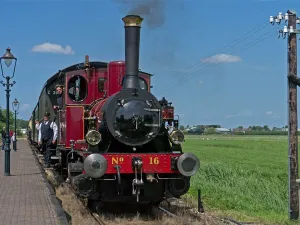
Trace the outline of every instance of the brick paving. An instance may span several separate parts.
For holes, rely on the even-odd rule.
[[[55,194],[49,187],[49,185],[43,176],[39,167],[37,164],[32,151],[29,146],[26,140],[18,140],[18,148],[16,152],[11,149],[11,176],[4,176],[4,151],[0,150],[0,225],[57,225],[62,224],[60,219],[59,210],[62,215],[62,210],[56,199]]]

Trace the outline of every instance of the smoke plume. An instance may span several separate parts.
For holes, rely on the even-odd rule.
[[[148,27],[151,28],[159,27],[163,25],[165,21],[165,16],[164,12],[165,6],[165,1],[163,0],[139,0],[141,1],[133,0],[119,0],[117,1],[124,5],[128,10],[129,7],[128,14],[136,14],[141,16],[145,18],[145,22]]]
[[[151,65],[151,71],[155,73],[155,68],[159,69],[168,67],[172,68],[180,63],[177,58],[176,52],[180,52],[180,38],[176,29],[172,28],[173,24],[172,20],[176,21],[176,17],[180,17],[180,11],[184,9],[185,0],[114,0],[124,14],[135,14],[140,16],[144,19],[143,22],[148,29],[142,31],[143,34],[142,39],[147,39],[147,44],[151,48],[142,48],[142,52],[143,56],[140,61],[140,65],[143,66],[143,61],[146,61],[145,65]],[[171,19],[169,24],[167,20]]]

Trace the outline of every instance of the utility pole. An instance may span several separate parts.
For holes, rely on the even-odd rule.
[[[283,19],[288,22],[288,26],[284,26],[283,30],[279,30],[278,39],[281,35],[284,39],[288,36],[287,48],[288,68],[288,111],[288,176],[289,198],[289,220],[298,220],[299,216],[299,202],[298,185],[296,180],[298,179],[298,137],[297,104],[297,86],[300,86],[300,79],[297,75],[297,35],[300,31],[296,29],[300,21],[297,17],[295,12],[289,9],[284,16],[280,13],[276,16],[270,16],[270,22],[273,26],[275,23],[280,24]]]

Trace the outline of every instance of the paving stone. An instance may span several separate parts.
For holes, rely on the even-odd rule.
[[[0,225],[29,225],[40,224],[39,221],[46,221],[42,224],[57,225],[61,224],[58,216],[56,212],[56,207],[61,207],[51,201],[51,193],[44,180],[39,167],[37,164],[32,151],[29,146],[26,140],[18,140],[18,148],[15,153],[12,149],[10,153],[11,157],[11,176],[4,176],[4,151],[0,149]]]

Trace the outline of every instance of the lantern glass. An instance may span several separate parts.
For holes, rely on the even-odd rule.
[[[16,59],[11,52],[11,50],[12,49],[8,48],[6,49],[6,53],[0,58],[3,59],[7,67],[10,67],[12,63],[13,60],[17,60]]]
[[[10,67],[12,63],[12,59],[5,59],[4,61],[7,67]]]
[[[19,107],[19,103],[17,99],[16,98],[13,102],[13,109],[14,111],[18,111]]]

